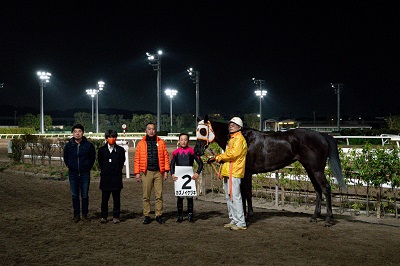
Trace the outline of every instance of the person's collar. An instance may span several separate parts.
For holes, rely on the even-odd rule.
[[[231,138],[232,137],[239,133],[240,132],[242,131],[240,130],[237,131],[232,133],[230,133]]]

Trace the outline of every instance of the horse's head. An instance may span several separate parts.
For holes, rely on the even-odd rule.
[[[215,138],[215,134],[212,128],[210,120],[209,122],[207,115],[204,120],[198,121],[198,126],[196,130],[196,139],[197,137],[195,148],[194,148],[196,155],[200,156],[204,155],[205,150],[208,148],[209,144],[213,142]]]

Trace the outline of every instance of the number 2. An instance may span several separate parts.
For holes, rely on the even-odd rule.
[[[185,175],[181,178],[183,179],[187,178],[188,180],[182,185],[182,189],[191,189],[191,186],[187,186],[187,185],[191,180],[191,176],[189,175]]]

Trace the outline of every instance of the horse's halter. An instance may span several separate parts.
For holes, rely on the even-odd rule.
[[[215,138],[215,134],[209,121],[205,122],[206,121],[202,120],[198,122],[198,126],[196,130],[196,136],[197,140],[201,140],[206,141],[205,149],[206,148],[207,148],[209,144],[213,142]]]

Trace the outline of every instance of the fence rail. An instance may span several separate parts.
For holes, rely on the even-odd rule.
[[[349,139],[381,139],[382,144],[383,146],[389,144],[391,140],[396,143],[399,148],[400,146],[400,135],[381,134],[380,136],[332,136],[337,139],[342,139],[346,141],[347,145],[349,145]],[[145,135],[144,131],[143,133],[137,132],[131,133],[120,133],[119,139],[124,140],[132,140],[135,146],[137,140],[139,140]],[[69,134],[61,133],[59,134],[55,133],[46,133],[44,134],[31,134],[34,135],[41,136],[51,138],[71,138],[73,134]],[[0,139],[7,139],[20,138],[27,134],[0,134]],[[160,136],[160,138],[169,141],[178,141],[178,135],[180,134],[174,133],[169,133],[168,136]],[[96,139],[100,139],[104,138],[104,133],[94,133],[90,132],[85,134],[86,137]],[[191,141],[195,141],[197,137],[193,136],[189,136]]]

